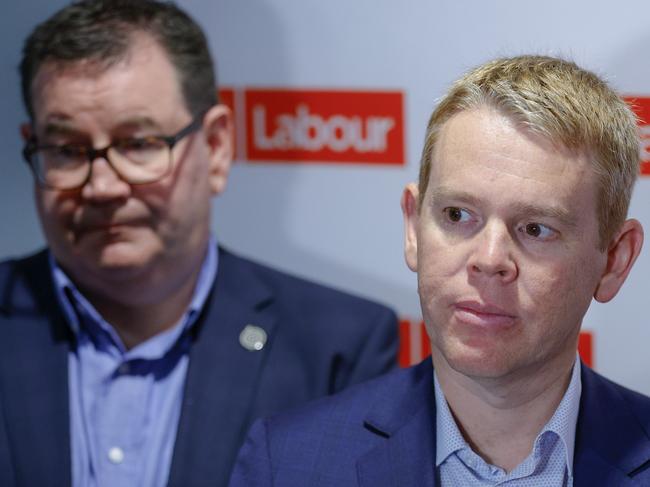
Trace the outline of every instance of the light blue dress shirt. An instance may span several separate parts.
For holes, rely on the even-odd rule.
[[[573,458],[575,442],[575,434],[578,416],[581,392],[580,362],[577,358],[574,364],[569,386],[555,412],[536,438],[532,451],[526,459],[514,469],[509,472],[488,463],[475,453],[463,438],[451,413],[435,373],[434,380],[436,407],[436,474],[442,487],[472,487],[495,486],[522,487],[573,487]]]
[[[216,277],[218,261],[215,241],[211,238],[189,307],[177,324],[165,331],[128,350],[114,329],[83,296],[50,255],[50,262],[58,297],[76,340],[69,354],[68,369],[73,487],[162,487],[167,484],[182,401],[183,390],[189,361],[188,352],[191,338],[189,332],[205,303]]]

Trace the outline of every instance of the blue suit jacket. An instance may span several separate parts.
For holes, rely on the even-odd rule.
[[[430,487],[436,485],[435,476],[435,404],[431,360],[427,360],[419,365],[366,383],[293,412],[255,423],[241,451],[231,479],[231,487],[273,486],[280,487],[330,486],[343,487]],[[613,383],[582,365],[582,391],[574,457],[574,487],[636,487],[650,486],[650,399]]]
[[[209,299],[196,325],[171,469],[169,485],[181,487],[226,485],[238,449],[252,420],[339,390],[388,370],[396,361],[396,317],[385,307],[292,277],[240,258],[220,249],[218,275]],[[71,486],[68,378],[67,363],[72,337],[54,293],[46,255],[42,252],[30,258],[0,264],[0,485],[4,487],[23,486]],[[239,333],[247,323],[265,328],[269,339],[261,352],[249,351],[239,345]]]

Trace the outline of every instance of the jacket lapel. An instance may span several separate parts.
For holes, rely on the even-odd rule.
[[[632,411],[633,403],[625,400],[619,392],[619,387],[598,375],[583,365],[582,370],[582,390],[580,412],[576,435],[576,447],[574,457],[574,486],[579,487],[596,485],[641,486],[641,481],[635,479],[633,474],[650,461],[650,440],[648,436],[648,424],[642,423],[649,420]]]
[[[232,445],[241,443],[251,420],[250,411],[260,374],[273,342],[273,333],[276,321],[271,292],[257,277],[249,266],[226,252],[220,251],[218,273],[214,289],[196,329],[195,340],[191,347],[190,360],[169,482],[170,486],[226,485],[235,454]],[[239,334],[248,323],[265,330],[268,339],[262,351],[249,351],[239,344]]]
[[[386,441],[363,456],[356,465],[360,487],[395,487],[409,485],[428,487],[435,487],[435,407],[432,364],[429,358],[413,369],[413,374],[409,375],[410,381],[398,385],[391,383],[386,383],[385,401],[378,402],[366,418],[365,427],[374,434],[386,437]],[[389,397],[401,397],[405,399],[395,404]]]
[[[46,253],[44,252],[16,265],[12,275],[7,276],[4,285],[5,292],[0,315],[0,325],[4,346],[0,346],[0,387],[10,448],[17,481],[22,485],[71,485],[70,457],[69,408],[67,363],[71,337],[65,320],[55,298]]]
[[[588,448],[579,456],[574,459],[574,487],[592,487],[596,485],[623,487],[640,487],[648,484],[643,484],[630,477],[615,464],[611,463],[609,459],[601,457],[592,449]]]
[[[634,402],[626,401],[621,395],[618,387],[583,366],[582,371],[583,390],[576,436],[576,447],[574,457],[574,487],[590,487],[594,485],[615,485],[619,487],[640,487],[648,484],[648,478],[635,478],[635,473],[644,472],[650,461],[650,419],[642,411],[634,412]],[[403,396],[405,400],[393,409],[389,399],[377,405],[366,421],[367,428],[375,434],[386,437],[386,441],[360,459],[357,466],[359,485],[363,487],[393,487],[405,485],[435,486],[435,401],[433,395],[432,368],[428,360],[417,366],[419,379],[406,389],[395,388],[395,384],[387,385],[386,398]]]

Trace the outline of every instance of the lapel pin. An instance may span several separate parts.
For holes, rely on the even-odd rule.
[[[239,336],[239,341],[242,347],[250,351],[259,351],[263,349],[267,340],[267,335],[263,328],[248,323],[241,332]]]

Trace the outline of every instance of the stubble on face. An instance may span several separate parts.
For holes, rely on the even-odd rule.
[[[435,363],[477,380],[503,380],[515,377],[532,377],[544,370],[569,367],[575,356],[579,328],[606,262],[606,255],[598,249],[595,178],[587,157],[559,150],[547,142],[530,134],[495,109],[483,109],[457,114],[443,126],[435,152],[429,184],[417,222],[417,261],[418,283],[423,314],[432,345]],[[542,224],[543,238],[533,238],[526,233],[538,223]],[[449,208],[453,209],[453,219],[460,218],[460,222],[450,221]]]

